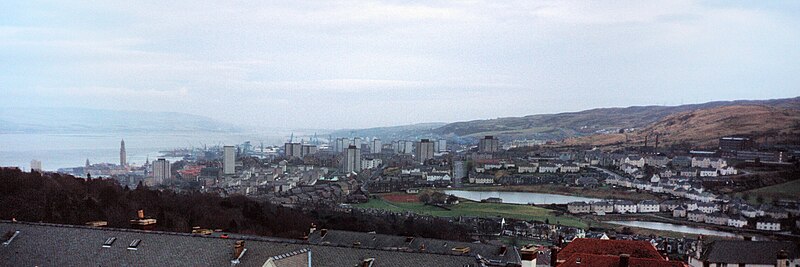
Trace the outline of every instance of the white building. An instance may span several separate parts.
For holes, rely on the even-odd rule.
[[[451,181],[451,176],[447,174],[433,173],[426,175],[426,180],[430,182],[437,181]]]
[[[640,202],[639,202],[637,206],[637,211],[640,213],[654,213],[659,212],[660,206],[656,201],[650,200],[644,200]]]
[[[554,173],[558,172],[559,168],[557,165],[551,164],[541,164],[538,169],[539,171],[539,173]]]
[[[526,164],[522,165],[523,164],[519,165],[518,164],[518,168],[517,172],[520,173],[535,173],[537,170],[537,165],[530,164]]]
[[[366,159],[366,158],[361,160],[361,168],[364,169],[373,169],[378,167],[382,162],[382,160],[380,159]]]
[[[741,228],[747,225],[749,223],[748,222],[745,218],[741,217],[733,217],[728,219],[728,224],[726,225],[734,227]]]
[[[758,221],[756,224],[756,229],[766,231],[780,231],[781,227],[780,222],[771,220],[761,220],[763,221]]]
[[[235,174],[235,166],[236,152],[234,147],[232,146],[224,146],[223,149],[223,174],[228,175],[230,175]]]
[[[727,163],[724,159],[718,158],[698,157],[694,157],[696,158],[692,158],[691,167],[700,168],[711,168],[718,169],[722,168],[727,167]]]
[[[580,172],[580,167],[574,164],[565,164],[560,167],[560,171],[563,173],[575,173]]]
[[[614,208],[615,212],[623,214],[626,213],[636,213],[637,211],[637,205],[632,202],[628,201],[619,201],[614,203]]]

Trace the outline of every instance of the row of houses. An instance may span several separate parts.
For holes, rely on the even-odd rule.
[[[675,197],[688,199],[690,200],[704,202],[713,202],[719,200],[719,196],[707,191],[702,187],[698,185],[693,185],[686,179],[668,179],[663,181],[656,174],[648,181],[644,180],[613,176],[606,179],[605,182],[606,184],[647,191],[654,193],[667,194]]]
[[[672,158],[664,156],[648,156],[644,157],[637,155],[629,155],[615,162],[619,165],[627,164],[642,168],[646,165],[654,167],[666,167],[670,165],[677,167],[713,168],[717,169],[727,167],[727,162],[725,159],[713,157],[698,157],[676,156]]]
[[[693,211],[687,212],[683,209],[680,210],[676,209],[673,213],[673,217],[684,217],[689,221],[694,222],[698,222],[715,225],[742,228],[752,226],[751,222],[755,222],[754,228],[758,230],[769,231],[781,231],[781,222],[775,219],[769,218],[749,219],[740,215],[738,216],[730,216],[724,213],[718,212],[710,213],[706,213],[699,211]]]
[[[517,163],[506,160],[484,160],[476,163],[474,171],[478,173],[483,173],[488,171],[492,171],[506,169],[516,169],[516,173],[576,173],[580,172],[582,167],[586,167],[580,164],[570,163],[562,161],[544,162],[523,162]]]
[[[622,214],[631,213],[651,213],[660,211],[660,204],[653,200],[645,200],[638,203],[622,200],[624,201],[601,201],[589,203],[585,202],[572,202],[567,204],[567,211],[573,214],[587,214],[591,213],[599,215],[604,215],[610,213],[618,213]]]

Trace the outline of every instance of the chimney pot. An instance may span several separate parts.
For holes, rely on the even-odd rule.
[[[144,219],[144,211],[141,209],[137,211],[137,215],[139,219]]]
[[[619,263],[619,267],[628,267],[629,265],[630,255],[628,254],[621,254],[620,256]]]

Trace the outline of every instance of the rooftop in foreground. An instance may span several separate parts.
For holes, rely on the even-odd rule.
[[[466,254],[460,255],[441,253],[382,249],[336,245],[313,244],[307,241],[252,236],[234,235],[229,239],[194,234],[53,224],[0,221],[0,233],[17,233],[8,244],[0,244],[0,263],[12,263],[17,266],[150,266],[263,266],[270,259],[278,266],[288,257],[310,257],[313,266],[481,266],[489,263],[480,261],[478,256]],[[237,240],[244,240],[242,249],[236,249]],[[238,258],[233,255],[241,253]]]

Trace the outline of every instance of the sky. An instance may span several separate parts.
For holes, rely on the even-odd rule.
[[[800,96],[800,1],[495,1],[184,1],[68,1],[0,0],[0,106],[83,107],[102,109],[184,112],[245,126],[328,129],[373,127],[428,122],[447,122],[636,105],[676,105],[720,100],[784,98]]]

